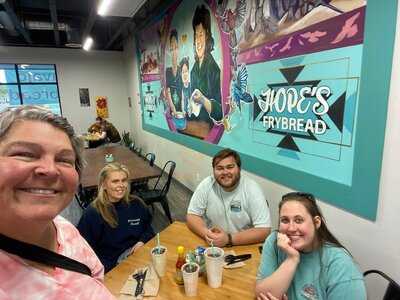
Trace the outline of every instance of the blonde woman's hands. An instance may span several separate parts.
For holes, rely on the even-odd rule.
[[[277,235],[277,246],[288,255],[288,258],[290,258],[298,260],[300,259],[300,252],[291,246],[291,241],[289,237],[285,234],[279,233]]]
[[[281,299],[274,297],[269,291],[266,295],[262,293],[261,292],[257,298],[257,300],[288,300],[288,297],[284,294]]]
[[[132,248],[130,255],[135,253],[138,249],[142,247],[144,244],[144,243],[140,241],[136,243]]]

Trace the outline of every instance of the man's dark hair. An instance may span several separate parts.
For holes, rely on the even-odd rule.
[[[227,148],[220,151],[213,157],[212,164],[213,168],[222,160],[228,157],[232,156],[235,160],[236,163],[239,168],[241,168],[241,160],[239,154],[235,151],[231,149]]]

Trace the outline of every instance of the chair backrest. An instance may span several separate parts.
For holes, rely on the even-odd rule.
[[[86,209],[93,200],[95,196],[95,194],[92,190],[91,192],[83,188],[81,184],[79,184],[77,194],[76,192],[75,197],[79,205],[82,209]]]
[[[364,277],[368,275],[373,273],[378,274],[389,282],[385,293],[382,299],[383,300],[400,300],[400,285],[383,272],[378,270],[369,270],[363,273]]]
[[[155,184],[154,188],[155,190],[162,176],[167,170],[168,166],[169,167],[167,180],[161,190],[161,194],[164,195],[165,195],[168,193],[176,165],[177,164],[173,161],[167,161],[164,166],[160,175],[157,180],[156,184]]]
[[[155,154],[153,153],[147,153],[145,156],[145,160],[146,158],[149,162],[150,166],[154,166],[155,158]]]
[[[135,150],[135,143],[132,141],[129,146],[129,149],[134,152]]]

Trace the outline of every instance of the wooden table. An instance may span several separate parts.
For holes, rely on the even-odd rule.
[[[168,248],[167,269],[165,276],[161,278],[160,285],[160,289],[157,297],[146,297],[143,299],[231,299],[254,299],[254,292],[256,273],[260,259],[260,255],[258,249],[259,245],[239,246],[235,246],[231,248],[224,248],[225,251],[234,250],[236,255],[248,253],[252,253],[252,259],[245,261],[245,266],[235,269],[224,269],[222,286],[216,289],[210,288],[207,284],[206,275],[199,278],[198,293],[198,297],[186,297],[183,286],[177,285],[174,280],[175,272],[175,265],[177,258],[177,246],[183,245],[186,251],[194,249],[198,246],[206,246],[205,242],[193,233],[187,228],[185,223],[175,222],[160,233],[160,243]],[[135,269],[148,265],[151,261],[150,251],[156,244],[155,238],[153,238],[134,254],[105,275],[105,284],[110,291],[118,298],[119,292],[127,279],[129,275],[133,273]]]
[[[158,177],[161,171],[157,167],[149,165],[149,162],[131,151],[127,148],[122,146],[112,146],[110,147],[103,147],[91,149],[84,149],[84,157],[87,163],[87,164],[82,173],[81,183],[83,188],[88,188],[97,186],[98,182],[98,175],[100,171],[105,165],[105,154],[113,154],[114,160],[115,162],[119,162],[127,166],[130,172],[129,181],[136,181]]]

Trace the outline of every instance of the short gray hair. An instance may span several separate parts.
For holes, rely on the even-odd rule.
[[[76,157],[75,162],[75,166],[80,178],[84,164],[83,155],[83,143],[80,138],[77,137],[73,128],[69,123],[66,118],[55,114],[49,110],[39,106],[24,105],[20,106],[7,108],[0,113],[0,142],[5,137],[12,126],[16,122],[25,120],[38,121],[44,122],[49,124],[56,128],[57,128],[66,133],[71,143]]]

